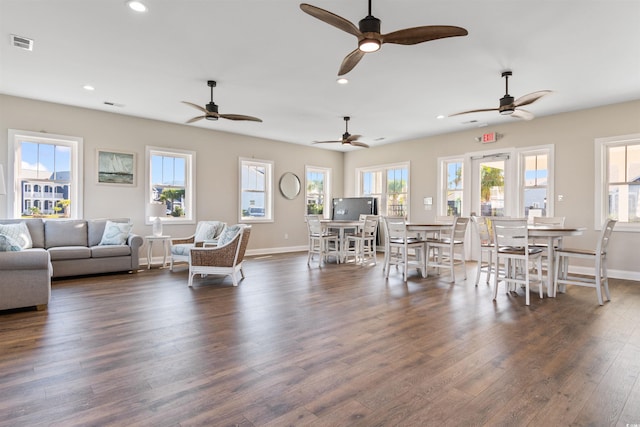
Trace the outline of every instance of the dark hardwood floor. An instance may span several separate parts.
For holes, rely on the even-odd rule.
[[[640,424],[640,282],[611,280],[612,302],[598,307],[594,289],[574,287],[554,299],[531,296],[531,306],[526,308],[522,289],[515,296],[500,291],[496,303],[488,286],[473,287],[475,264],[468,264],[469,280],[448,284],[448,276],[422,278],[412,271],[407,285],[394,269],[386,281],[380,263],[375,267],[330,264],[322,268],[306,266],[306,252],[251,258],[245,262],[246,279],[235,289],[228,277],[195,278],[195,288],[187,288],[187,268],[143,270],[137,273],[54,280],[51,303],[46,311],[24,310],[0,312],[0,426],[288,426],[475,426],[596,426]]]

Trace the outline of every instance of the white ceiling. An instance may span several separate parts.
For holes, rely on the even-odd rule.
[[[466,28],[470,35],[405,46],[385,44],[379,52],[368,54],[348,76],[349,85],[336,84],[337,70],[344,56],[357,47],[355,37],[301,12],[298,0],[145,0],[150,10],[143,15],[131,11],[122,0],[0,0],[0,93],[182,124],[199,112],[179,101],[190,101],[204,106],[211,96],[205,81],[218,80],[213,97],[222,112],[262,117],[264,123],[204,120],[188,125],[308,145],[315,140],[339,139],[344,131],[343,116],[351,116],[348,130],[372,146],[517,120],[491,112],[436,119],[463,110],[497,107],[504,90],[503,69],[514,71],[509,83],[510,94],[515,97],[547,88],[555,92],[526,108],[538,117],[640,98],[640,0],[373,0],[373,15],[382,20],[382,33],[423,25],[454,25]],[[341,1],[308,0],[312,4],[356,23],[368,13],[366,0]],[[10,34],[35,39],[33,52],[11,47]],[[321,147],[348,151],[361,149],[332,144]],[[83,90],[85,84],[94,85],[94,92]]]

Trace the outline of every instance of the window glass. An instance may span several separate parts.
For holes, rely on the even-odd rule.
[[[530,155],[524,154],[524,212],[525,216],[531,218],[539,216],[548,216],[547,208],[548,188],[548,171],[547,167],[548,161],[548,154],[534,154]]]
[[[194,202],[193,197],[195,184],[192,164],[194,153],[181,150],[147,147],[148,173],[147,201],[152,202],[159,202],[165,205],[165,216],[161,220],[172,222],[193,221],[193,210]],[[152,218],[147,216],[146,223],[150,225]]]
[[[607,154],[608,184],[608,196],[606,206],[606,213],[607,217],[626,223],[640,223],[640,143],[627,144],[608,147]]]
[[[447,209],[446,214],[448,216],[462,216],[463,198],[463,161],[453,161],[451,162],[445,162],[446,172],[447,175],[446,180],[447,181],[446,202]]]
[[[240,220],[245,221],[260,221],[273,220],[272,205],[272,177],[273,163],[268,161],[240,159]]]
[[[389,166],[384,166],[368,169],[359,169],[358,172],[359,187],[358,192],[360,196],[373,197],[377,198],[378,202],[378,214],[389,216],[408,216],[409,174],[409,163],[402,163],[404,164]]]
[[[327,206],[327,201],[330,200],[330,169],[310,166],[307,166],[306,171],[306,215],[322,215],[326,217],[330,216],[330,210]]]
[[[10,195],[13,213],[12,217],[78,218],[82,216],[82,201],[81,162],[77,161],[81,157],[82,143],[81,138],[58,136],[42,133],[26,132],[10,130],[10,150],[15,152],[15,161],[12,167],[15,193]]]

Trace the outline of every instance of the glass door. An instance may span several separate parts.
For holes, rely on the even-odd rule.
[[[471,193],[471,211],[479,216],[492,217],[501,217],[511,215],[513,202],[511,195],[512,194],[512,187],[516,181],[516,177],[510,168],[509,161],[510,156],[507,154],[497,154],[495,155],[486,155],[472,158]]]

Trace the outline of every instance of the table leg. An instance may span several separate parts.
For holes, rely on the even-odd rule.
[[[148,240],[147,243],[148,244],[147,249],[147,269],[150,269],[151,267],[151,258],[152,252],[153,240]]]
[[[554,265],[554,237],[548,237],[547,258],[547,293],[548,297],[556,297],[553,291],[554,287],[553,279]]]
[[[167,253],[168,253],[169,246],[169,242],[168,240],[164,240],[163,243],[163,263],[162,267],[165,268],[166,268]]]

